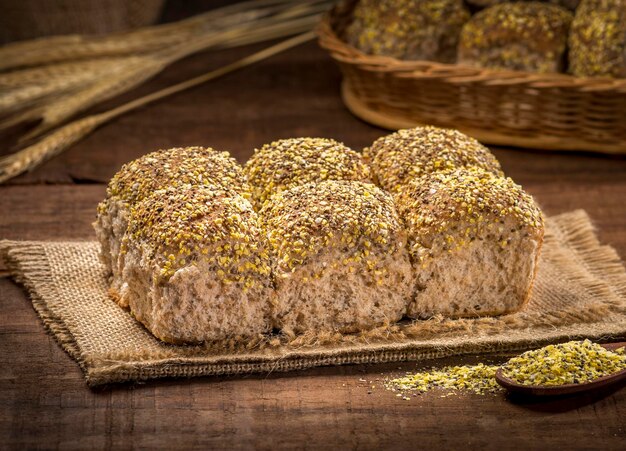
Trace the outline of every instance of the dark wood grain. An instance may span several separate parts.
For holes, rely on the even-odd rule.
[[[322,368],[302,372],[244,377],[161,381],[88,390],[79,368],[44,331],[23,290],[6,277],[0,279],[0,448],[70,449],[277,448],[369,449],[373,448],[622,449],[626,439],[626,390],[605,391],[583,396],[539,401],[507,397],[503,394],[481,396],[466,394],[443,397],[447,392],[434,392],[405,401],[382,389],[378,379],[417,368],[416,363]],[[159,147],[198,144],[230,150],[243,162],[257,146],[277,138],[302,135],[335,137],[358,149],[386,132],[351,117],[339,99],[339,71],[313,42],[245,70],[125,116],[99,130],[64,154],[0,188],[0,238],[47,240],[94,239],[91,227],[97,202],[104,196],[105,182],[126,161]],[[592,217],[602,241],[611,244],[626,258],[626,159],[592,155],[494,149],[506,172],[531,192],[549,215],[584,207]],[[172,67],[140,89],[98,108],[105,108],[236,59],[263,46],[196,55]],[[424,363],[437,365],[479,361],[470,357]],[[169,10],[169,18],[180,18],[194,8]],[[9,133],[1,140],[4,153],[12,141]]]

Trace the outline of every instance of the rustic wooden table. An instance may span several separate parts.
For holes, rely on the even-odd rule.
[[[446,392],[432,392],[406,401],[381,388],[378,379],[427,365],[478,361],[474,358],[455,358],[437,362],[333,367],[283,374],[159,381],[89,390],[76,363],[46,334],[23,289],[8,278],[5,270],[0,278],[0,448],[330,448],[451,448],[624,449],[626,437],[626,389],[544,401],[508,398],[503,394],[481,396],[470,394],[442,397]],[[63,240],[92,240],[95,206],[104,194],[106,182],[123,163],[155,149],[175,146],[206,145],[229,150],[243,163],[255,148],[274,139],[292,136],[331,136],[359,149],[386,132],[351,117],[339,98],[340,72],[314,42],[240,72],[130,114],[102,128],[58,158],[0,188],[0,239]],[[582,154],[494,149],[506,172],[534,195],[549,215],[584,207],[595,221],[601,240],[614,246],[626,258],[626,159]],[[254,46],[212,54],[200,54],[175,65],[128,97],[159,88],[233,60],[263,46]],[[4,152],[13,136],[2,135]]]

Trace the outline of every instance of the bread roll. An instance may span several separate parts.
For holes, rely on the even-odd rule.
[[[572,20],[572,14],[564,8],[554,5],[536,2],[522,3],[502,3],[480,11],[462,28],[459,44],[459,63],[473,66],[545,73],[562,71],[564,67],[566,46],[569,27]]]
[[[120,244],[126,230],[131,207],[157,190],[169,187],[180,187],[184,185],[194,185],[215,186],[233,189],[246,198],[250,198],[250,188],[246,182],[240,166],[227,152],[220,152],[210,148],[196,147],[188,147],[156,151],[125,164],[109,183],[106,199],[99,204],[97,219],[94,225],[97,237],[101,244],[101,260],[113,277],[111,291],[112,297],[119,299],[120,284],[119,269],[119,254]]]
[[[530,1],[528,0],[466,0],[466,2],[473,6],[482,7],[486,7],[491,6],[502,3],[509,3],[515,1]],[[573,12],[577,7],[580,1],[581,0],[538,0],[539,2],[548,3],[556,5],[561,6]]]
[[[454,130],[428,126],[402,130],[380,138],[364,151],[365,158],[370,163],[374,177],[383,188],[391,192],[395,192],[404,184],[411,180],[434,172],[468,166],[476,166],[501,175],[502,171],[497,160],[487,148],[474,139]]]
[[[569,55],[569,72],[576,76],[607,76],[621,78],[626,78],[626,0],[582,0],[574,18],[570,32],[569,41],[570,50]]]
[[[529,298],[544,233],[542,214],[532,198],[511,180],[477,168],[461,168],[453,171],[435,173],[406,184],[396,197],[396,205],[407,230],[409,252],[411,256],[416,284],[416,296],[408,308],[408,315],[415,318],[426,318],[440,314],[447,317],[467,317],[504,314],[519,310]]]
[[[464,23],[469,19],[470,15],[462,0],[361,0],[354,8],[352,22],[346,30],[347,41],[357,48],[368,54],[389,56],[409,60],[426,60],[450,63],[456,61],[456,50],[459,34]]]
[[[173,343],[195,343],[210,340],[224,340],[254,336],[270,330],[269,311],[271,294],[269,257],[258,224],[257,215],[248,201],[232,190],[208,186],[189,186],[157,191],[134,206],[130,215],[128,228],[123,240],[120,263],[124,289],[120,292],[122,302],[130,307],[131,313],[159,339]]]
[[[361,155],[335,140],[323,138],[294,138],[279,140],[265,145],[260,149],[255,150],[254,154],[245,165],[244,170],[253,189],[253,203],[258,210],[271,195],[292,187],[310,182],[317,182],[325,180],[345,180],[368,181],[370,176],[370,169],[362,160]]]
[[[406,248],[406,238],[390,196],[372,184],[346,181],[328,181],[298,186],[275,195],[266,202],[260,213],[262,228],[268,238],[276,292],[276,303],[273,315],[276,327],[295,333],[329,330],[347,333],[369,329],[387,323],[392,323],[402,318],[413,291],[411,268]]]

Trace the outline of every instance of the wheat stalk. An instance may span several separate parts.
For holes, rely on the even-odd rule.
[[[220,26],[226,20],[252,21],[256,18],[271,15],[298,4],[311,6],[322,4],[328,7],[330,2],[326,0],[302,0],[298,2],[291,0],[254,0],[220,8],[175,23],[149,27],[135,31],[114,34],[106,37],[68,36],[40,39],[24,43],[10,44],[0,49],[0,71],[21,67],[35,66],[63,61],[109,56],[117,56],[150,52],[186,41],[195,35]]]
[[[131,56],[113,57],[100,57],[92,59],[66,62],[24,69],[15,70],[8,72],[0,73],[0,88],[18,88],[26,86],[39,85],[44,85],[57,80],[69,78],[86,73],[96,73],[102,71],[108,67],[117,65],[138,56],[130,55]]]
[[[30,170],[47,160],[61,153],[69,147],[83,138],[99,126],[121,115],[169,96],[204,83],[250,65],[308,41],[315,37],[314,32],[308,32],[281,42],[228,65],[137,99],[103,113],[92,115],[63,126],[40,141],[15,153],[0,159],[0,184],[22,173]]]
[[[24,118],[33,120],[40,116],[43,120],[39,125],[22,138],[21,142],[31,139],[44,133],[57,126],[76,114],[102,101],[128,91],[141,84],[160,72],[166,67],[188,55],[233,40],[250,38],[246,31],[248,25],[217,33],[212,33],[200,39],[167,50],[155,56],[151,56],[139,61],[135,64],[120,69],[118,73],[80,91],[62,97],[51,103],[41,110],[35,110]],[[279,18],[266,19],[261,23],[266,25],[253,29],[251,34],[264,40],[270,37],[281,37],[285,35],[290,35],[311,29],[318,19],[317,15],[292,20],[287,23],[281,23]]]
[[[103,65],[96,69],[82,71],[73,73],[64,77],[59,77],[48,80],[46,83],[34,83],[11,87],[4,92],[0,92],[0,114],[5,114],[31,106],[32,104],[40,102],[51,96],[58,96],[73,93],[88,85],[95,83],[110,72],[113,68],[133,65],[138,63],[143,59],[140,57],[126,58],[123,63]]]
[[[18,88],[0,95],[0,114],[20,110],[24,111],[0,122],[0,129],[4,129],[26,121],[30,122],[42,119],[41,123],[29,133],[22,137],[21,142],[27,141],[52,129],[78,113],[100,102],[132,89],[155,75],[174,62],[190,54],[216,47],[228,47],[277,38],[311,29],[317,21],[319,15],[328,5],[327,1],[314,0],[294,4],[288,3],[284,0],[263,0],[264,8],[242,12],[238,10],[236,14],[230,16],[220,15],[221,21],[219,27],[213,26],[193,39],[172,47],[141,57],[129,57],[116,60],[116,64],[70,77],[66,80],[53,79],[46,85],[29,86]],[[234,6],[226,8],[233,11]]]

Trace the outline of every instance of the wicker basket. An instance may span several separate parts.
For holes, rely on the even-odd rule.
[[[350,20],[356,0],[341,2],[324,17],[318,28],[320,45],[337,61],[343,73],[342,94],[346,106],[357,116],[368,122],[390,129],[406,128],[426,124],[456,128],[488,144],[505,145],[542,149],[591,151],[620,154],[626,154],[626,80],[603,78],[579,78],[563,74],[542,74],[474,68],[466,66],[425,61],[404,61],[388,57],[367,55],[342,40],[343,33]]]
[[[153,24],[159,17],[165,0],[0,0],[0,44],[19,40],[30,39],[44,36],[66,34],[104,34],[129,30],[139,27]]]

